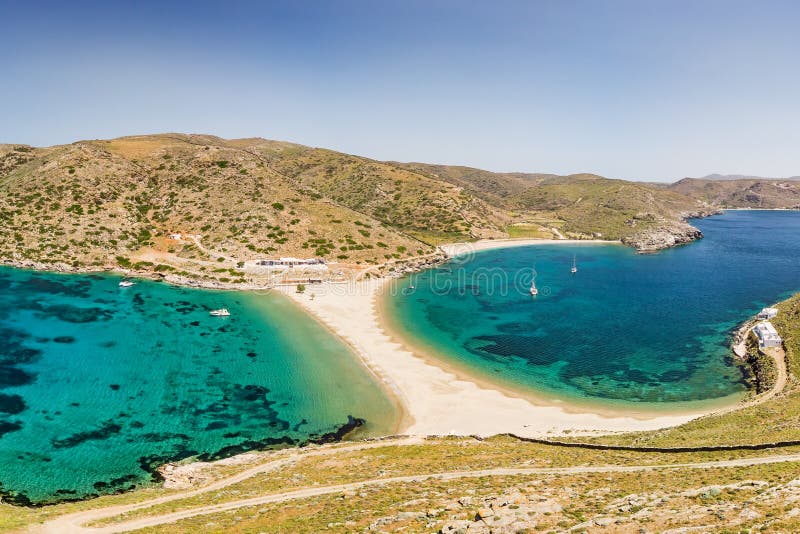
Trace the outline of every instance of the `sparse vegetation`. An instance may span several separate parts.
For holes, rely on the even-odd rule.
[[[45,149],[0,145],[0,258],[83,268],[112,266],[232,283],[245,283],[244,260],[264,255],[319,256],[334,261],[369,264],[433,253],[432,244],[490,237],[550,237],[555,236],[620,238],[679,219],[681,213],[698,206],[693,199],[670,189],[585,175],[567,177],[503,174],[453,167],[390,164],[286,143],[252,140],[246,145],[206,136],[161,135],[86,142]],[[693,469],[664,465],[767,456],[776,451],[732,451],[665,453],[584,449],[521,442],[505,435],[489,439],[437,438],[411,444],[379,443],[358,451],[336,444],[331,455],[313,455],[317,448],[305,449],[278,470],[256,473],[220,490],[192,495],[102,521],[109,524],[149,514],[188,509],[291,490],[408,476],[420,479],[398,482],[185,519],[150,531],[274,531],[297,532],[382,530],[434,531],[459,521],[501,526],[520,509],[542,530],[586,529],[614,524],[623,530],[640,523],[655,531],[674,527],[677,513],[683,526],[797,530],[796,463]],[[786,391],[765,403],[722,415],[705,417],[673,429],[571,440],[607,444],[663,447],[800,441],[800,299],[799,295],[781,304],[775,324],[785,340],[790,378]],[[0,529],[21,528],[67,512],[173,494],[158,487],[86,502],[31,509],[0,505]],[[576,467],[581,472],[487,476],[447,480],[422,479],[431,473],[490,469]],[[206,467],[205,480],[216,480],[291,452],[258,453],[242,464],[217,464]],[[636,465],[663,466],[634,473],[595,473],[589,467]],[[759,380],[768,385],[772,373],[766,364]],[[796,448],[781,448],[781,454],[798,453]],[[307,292],[305,284],[295,285],[297,293]],[[547,512],[531,511],[547,502]]]
[[[12,261],[67,265],[77,269],[101,265],[120,265],[115,259],[171,253],[176,266],[192,275],[201,273],[200,262],[210,260],[207,251],[219,250],[236,262],[264,255],[311,255],[358,265],[432,253],[434,246],[446,242],[508,237],[555,237],[628,239],[652,230],[686,231],[680,217],[703,206],[682,192],[728,204],[735,202],[751,205],[751,195],[724,200],[705,196],[683,182],[669,188],[586,175],[566,176],[490,172],[461,167],[386,163],[315,148],[265,140],[229,141],[210,136],[176,134],[120,138],[109,141],[88,141],[42,149],[0,144],[0,258]],[[203,250],[185,240],[177,246],[164,238],[177,230],[202,237]],[[750,186],[751,193],[768,186]]]

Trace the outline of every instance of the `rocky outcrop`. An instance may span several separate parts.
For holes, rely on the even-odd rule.
[[[168,489],[188,489],[201,486],[210,482],[215,479],[214,469],[223,466],[237,466],[255,463],[263,458],[263,454],[257,453],[244,453],[212,462],[195,462],[179,464],[175,463],[168,463],[158,467],[157,472],[163,480],[163,488]]]
[[[723,213],[721,209],[712,206],[704,205],[695,210],[681,212],[675,219],[658,216],[650,213],[638,214],[626,221],[627,225],[633,228],[644,226],[641,230],[621,239],[622,243],[635,249],[640,253],[652,253],[664,249],[686,244],[702,238],[702,232],[687,222],[689,219],[702,218]]]
[[[649,253],[668,248],[692,242],[703,237],[702,232],[698,229],[685,222],[680,222],[676,223],[671,223],[652,228],[622,239],[623,243],[636,249],[640,253]]]
[[[384,264],[376,270],[375,274],[381,276],[398,277],[436,267],[444,263],[450,259],[448,255],[441,251],[429,255],[396,261],[391,261]]]

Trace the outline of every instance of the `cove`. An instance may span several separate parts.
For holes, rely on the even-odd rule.
[[[560,401],[624,410],[671,410],[734,403],[746,390],[741,373],[730,360],[729,337],[732,330],[763,307],[800,290],[800,212],[732,211],[722,215],[691,221],[704,232],[704,240],[651,255],[638,255],[632,249],[612,244],[559,244],[488,250],[455,259],[444,265],[406,278],[384,297],[383,306],[390,327],[409,344],[481,378]],[[534,268],[539,295],[534,298],[528,293]],[[574,257],[579,271],[570,273]]]
[[[0,490],[7,501],[33,505],[126,490],[150,483],[152,469],[168,461],[190,457],[212,459],[251,449],[297,444],[337,431],[353,417],[367,420],[361,432],[380,436],[395,431],[398,415],[392,402],[344,344],[280,295],[188,289],[144,280],[129,288],[118,288],[119,277],[108,275],[67,275],[0,268]],[[210,317],[208,311],[225,306],[231,311],[231,317]]]

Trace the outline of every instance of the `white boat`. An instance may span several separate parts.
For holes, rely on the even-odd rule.
[[[119,282],[119,287],[126,288],[135,285],[135,283],[127,280],[124,280]]]
[[[533,276],[531,285],[530,289],[530,293],[533,297],[534,296],[538,295],[538,290],[535,284],[535,281],[536,273],[534,268],[533,272]]]
[[[571,273],[574,274],[578,271],[576,263],[576,258],[574,255],[573,260],[573,265],[571,269]]]
[[[223,308],[219,309],[213,310],[209,312],[211,316],[229,316],[231,315],[229,311],[225,308]]]

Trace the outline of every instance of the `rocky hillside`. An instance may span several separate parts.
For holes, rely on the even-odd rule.
[[[794,209],[800,209],[800,182],[796,179],[769,179],[757,178],[735,179],[703,179],[685,178],[668,187],[672,191],[695,198],[713,205],[725,208],[758,208],[773,209],[777,208]]]
[[[161,135],[102,141],[88,141],[44,149],[5,145],[0,153],[0,219],[0,257],[16,261],[76,268],[162,264],[189,271],[213,272],[234,268],[239,261],[262,256],[317,256],[351,265],[373,263],[432,252],[433,247],[363,212],[331,200],[317,189],[274,170],[258,150],[258,141],[229,141],[205,136]],[[181,234],[182,240],[169,239],[170,234]]]
[[[645,251],[653,250],[691,241],[701,236],[700,232],[683,221],[688,217],[708,215],[717,211],[704,203],[677,192],[642,183],[611,179],[589,174],[561,176],[543,174],[493,173],[472,168],[411,163],[401,166],[459,186],[494,205],[501,206],[515,214],[515,225],[508,229],[512,233],[521,233],[525,227],[548,227],[570,237],[590,237],[619,240]]]
[[[394,439],[248,453],[215,462],[199,462],[165,466],[160,472],[165,478],[163,485],[126,493],[104,496],[89,501],[31,508],[0,503],[0,530],[16,532],[78,532],[86,525],[112,531],[237,533],[241,532],[342,533],[364,532],[455,533],[586,532],[797,532],[800,527],[800,483],[796,447],[767,451],[668,452],[664,453],[596,450],[528,443],[505,436],[480,439],[449,437],[412,440]]]
[[[705,206],[676,191],[590,175],[565,176],[493,173],[470,168],[381,162],[322,149],[260,139],[227,140],[207,135],[166,134],[86,141],[46,148],[0,144],[0,259],[14,264],[67,269],[136,267],[204,279],[243,283],[242,262],[266,256],[317,256],[348,269],[432,254],[438,243],[504,237],[562,237],[619,239],[643,249],[654,249],[694,239],[699,235],[682,220],[686,215],[703,210]]]

